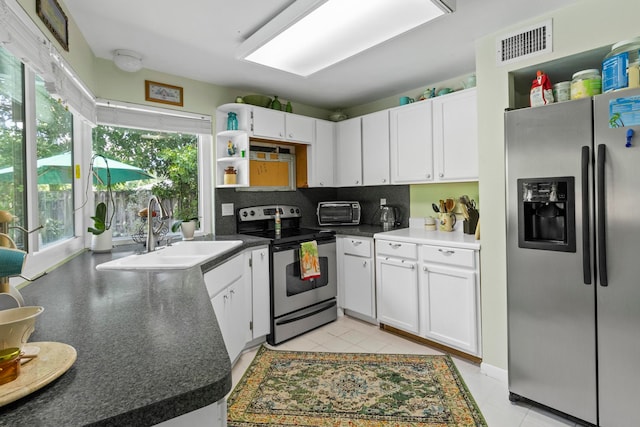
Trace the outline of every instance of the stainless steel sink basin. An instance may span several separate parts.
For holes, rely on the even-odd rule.
[[[227,241],[199,241],[179,242],[171,246],[161,247],[150,253],[136,254],[131,255],[100,264],[96,266],[96,270],[152,270],[185,269],[199,265],[204,263],[236,248],[243,243],[239,240],[231,240]]]

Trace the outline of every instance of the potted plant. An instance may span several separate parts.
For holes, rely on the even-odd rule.
[[[111,216],[108,218],[108,208],[107,204],[110,200],[113,206],[115,204],[111,182],[111,172],[106,158],[99,154],[93,154],[89,169],[87,186],[96,177],[99,184],[103,185],[106,189],[106,203],[101,201],[96,204],[95,215],[90,218],[94,221],[94,225],[87,228],[88,232],[92,233],[91,248],[92,252],[108,252],[112,250],[112,233],[111,224],[116,211],[112,211]],[[104,173],[107,180],[101,180],[98,171],[98,167],[94,165],[95,159],[100,156],[104,161]]]
[[[183,236],[183,240],[193,240],[195,231],[199,226],[199,218],[196,211],[195,211],[190,207],[185,208],[177,208],[172,217],[175,219],[171,226],[171,231],[174,232],[181,230]]]
[[[112,250],[112,231],[109,224],[107,222],[107,205],[103,202],[99,202],[96,206],[95,215],[90,218],[94,221],[94,226],[87,229],[88,232],[92,233],[91,250],[94,252],[107,252]]]

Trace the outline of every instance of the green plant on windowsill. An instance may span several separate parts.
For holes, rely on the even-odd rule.
[[[173,215],[174,221],[171,226],[171,231],[176,232],[180,230],[182,223],[192,221],[196,221],[196,228],[198,228],[200,224],[199,223],[199,218],[196,212],[190,207],[186,209],[177,208]]]
[[[109,229],[107,222],[107,205],[103,202],[99,202],[96,206],[95,216],[90,217],[94,222],[94,227],[88,227],[87,231],[97,236],[104,233],[105,231]]]

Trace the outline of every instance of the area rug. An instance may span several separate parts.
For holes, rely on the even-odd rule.
[[[228,400],[228,427],[286,426],[336,426],[363,427],[380,426],[453,427],[487,427],[485,420],[449,356],[341,353],[296,352],[272,350],[262,346]]]

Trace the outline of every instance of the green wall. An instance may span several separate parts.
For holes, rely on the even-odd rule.
[[[467,195],[470,199],[475,200],[479,207],[479,194],[477,182],[462,182],[458,183],[429,184],[413,185],[410,186],[410,217],[418,217],[436,216],[432,208],[432,203],[438,204],[440,199],[444,200],[448,198],[451,198],[457,201],[461,195]],[[454,212],[459,213],[459,206],[457,205]]]

